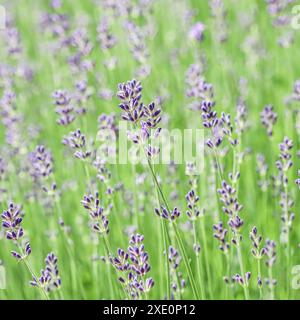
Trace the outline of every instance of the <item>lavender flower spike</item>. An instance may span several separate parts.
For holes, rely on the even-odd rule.
[[[176,207],[170,212],[163,206],[161,206],[161,209],[155,208],[155,213],[162,218],[168,220],[172,222],[176,220],[180,216],[181,212]]]
[[[277,121],[277,113],[274,112],[273,107],[272,105],[266,105],[263,110],[260,114],[260,118],[262,123],[265,127],[269,136],[272,136],[273,134],[273,127]]]
[[[98,191],[97,193],[96,191],[95,196],[91,195],[84,195],[84,197],[81,203],[83,206],[89,213],[92,231],[99,233],[101,235],[110,233],[109,232],[109,222],[107,218],[104,214],[104,208],[100,205],[100,201]]]
[[[79,159],[84,160],[90,157],[91,156],[91,152],[86,149],[86,140],[85,135],[81,133],[80,128],[75,131],[70,133],[69,136],[64,137],[63,141],[61,142],[65,145],[68,146],[72,149],[76,150],[74,154],[75,157]]]
[[[140,82],[134,79],[132,80],[118,85],[118,89],[117,96],[121,102],[119,106],[123,111],[122,118],[127,121],[134,122],[134,123],[141,119],[143,115],[143,104],[140,102],[141,96],[142,87]]]
[[[203,40],[204,36],[204,32],[205,28],[204,24],[200,22],[198,22],[190,29],[189,34],[188,33],[190,39],[195,40],[199,42]]]

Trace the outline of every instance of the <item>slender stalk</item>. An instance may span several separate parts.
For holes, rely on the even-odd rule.
[[[157,227],[161,229],[158,235],[159,237],[159,260],[159,264],[162,265],[164,264],[165,260],[164,261],[165,246],[163,234],[164,230],[163,229],[163,224],[162,226],[163,221],[161,220],[162,221],[157,221]],[[159,272],[160,293],[161,300],[164,296],[165,295],[164,290],[164,274],[161,272]],[[166,278],[168,282],[168,276]],[[164,267],[167,268],[167,265]],[[168,288],[168,284],[167,282],[167,286]],[[166,273],[168,274],[168,272]]]
[[[27,258],[20,260],[24,262],[27,268],[33,279],[35,279],[37,281],[39,290],[41,291],[42,297],[43,295],[46,300],[49,300],[49,298],[48,294],[40,283],[39,280],[39,279],[34,272],[28,260],[27,261],[28,257],[25,257]],[[21,255],[24,256],[24,253],[22,248],[20,244],[18,243],[16,243],[16,245],[20,251]]]
[[[114,286],[113,286],[111,277],[109,275],[110,271],[110,267],[107,261],[105,261],[108,275],[109,284],[109,288],[111,295],[111,297],[115,297],[115,293]],[[106,253],[107,258],[108,260],[111,254],[111,250],[109,242],[106,236],[106,235],[103,236],[104,242]]]
[[[167,229],[166,222],[161,219],[161,224],[163,232],[164,249],[165,253],[165,261],[166,269],[167,287],[167,299],[170,300],[171,298],[170,278],[170,270],[168,254],[168,248],[169,246],[167,237],[166,232],[167,234]]]
[[[49,297],[47,293],[43,287],[40,283],[38,279],[38,278],[33,271],[33,270],[30,264],[27,260],[27,258],[26,258],[23,260],[28,270],[33,278],[36,279],[38,283],[38,287],[42,295],[43,297],[44,295],[45,300],[49,300]]]
[[[261,266],[260,259],[257,259],[257,266],[258,278],[261,279]],[[263,287],[259,286],[259,290],[260,300],[264,299],[263,298],[262,288]]]
[[[219,162],[218,158],[219,156],[216,150],[215,149],[214,147],[213,150],[215,158],[216,164],[217,162],[218,173],[220,181],[221,183],[223,180],[223,174],[222,169]]]
[[[109,241],[108,240],[106,235],[103,236],[105,248],[107,257],[108,259],[111,255],[111,251],[112,252]],[[132,299],[131,298],[128,293],[123,284],[122,287],[122,288],[128,300]],[[113,293],[113,297],[115,297],[114,292]],[[118,274],[117,270],[116,273]],[[110,279],[109,279],[110,281],[112,280]],[[109,278],[111,278],[110,276]],[[112,287],[113,289],[113,286]]]
[[[167,285],[167,299],[170,300],[171,300],[171,293],[170,268],[168,254],[168,250],[170,242],[168,231],[168,227],[166,223],[166,221],[163,221],[161,218],[161,224],[163,239],[165,256],[166,276],[167,281],[166,287]],[[160,203],[158,190],[156,187],[156,192],[157,200],[160,207]],[[151,168],[153,172],[153,176],[155,176],[156,177],[154,169],[149,161],[148,163]],[[155,180],[154,183],[155,185]]]
[[[207,244],[207,239],[206,232],[205,228],[204,221],[201,221],[200,225],[201,227],[201,232],[203,236],[204,254],[205,263],[207,275],[208,283],[209,295],[211,299],[213,295],[212,292],[211,279],[211,275],[210,271],[208,255]]]
[[[241,253],[240,245],[238,242],[237,246],[237,250],[239,263],[242,277],[246,276],[245,275],[243,261]],[[249,300],[249,292],[248,288],[245,283],[243,286],[245,299],[248,300]]]
[[[274,289],[273,280],[273,276],[272,267],[269,267],[268,269],[268,273],[270,284],[269,283],[270,293],[270,300],[274,300],[275,296]]]
[[[290,262],[291,258],[290,253],[290,237],[289,233],[290,229],[289,224],[288,203],[288,194],[287,183],[284,183],[285,200],[284,207],[285,227],[287,242],[286,248],[287,262],[287,282],[286,280],[287,288],[287,293],[288,297],[287,297],[289,300],[290,292],[290,283],[289,279],[290,267]]]
[[[198,301],[200,298],[197,287],[195,283],[194,277],[189,263],[187,254],[180,235],[178,228],[175,222],[173,222],[172,225],[175,233],[176,239],[180,248],[185,266],[187,271],[189,280],[191,285],[194,296]]]
[[[78,292],[77,277],[77,270],[75,262],[76,261],[74,249],[72,242],[73,242],[71,238],[66,233],[61,231],[61,227],[59,225],[59,229],[61,234],[65,241],[64,242],[70,261],[71,273],[72,285],[74,292]],[[63,217],[62,209],[59,200],[56,200],[55,203],[59,216]],[[56,223],[58,223],[58,218],[60,217],[56,217],[57,219]]]
[[[229,276],[231,273],[231,269],[230,258],[227,252],[225,255],[226,271],[226,276]],[[225,296],[226,296],[226,300],[228,300],[229,296],[229,288],[228,290],[229,285],[227,283],[226,287],[226,291]]]
[[[206,299],[203,283],[203,281],[202,277],[203,277],[200,264],[200,257],[199,253],[196,253],[196,259],[197,267],[198,279],[200,287],[201,297],[202,300]],[[193,229],[194,243],[197,244],[197,236],[195,224],[195,221],[193,221]]]
[[[189,280],[191,284],[192,289],[194,296],[198,301],[199,299],[199,295],[191,269],[189,263],[187,255],[177,226],[176,223],[172,223],[172,226],[175,232],[176,239],[179,245],[183,258],[184,263],[187,270]],[[147,157],[149,167],[154,180],[159,193],[168,212],[170,212],[170,210],[167,202],[159,184],[157,180],[156,176],[154,172],[149,158]]]

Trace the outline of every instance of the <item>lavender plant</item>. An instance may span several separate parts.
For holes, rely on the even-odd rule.
[[[294,0],[238,1],[209,0],[195,1],[149,0],[23,1],[9,0],[2,3],[6,13],[5,27],[0,33],[0,181],[1,226],[0,231],[0,266],[5,268],[8,287],[0,292],[0,300],[13,299],[168,299],[300,299],[299,292],[292,287],[297,277],[294,266],[299,263],[299,187],[300,85],[297,55],[298,49],[297,14]],[[204,142],[184,135],[190,131],[203,134]],[[40,261],[47,256],[40,272]]]

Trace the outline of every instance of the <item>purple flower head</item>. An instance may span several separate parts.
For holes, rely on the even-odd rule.
[[[131,21],[127,21],[124,26],[127,30],[128,34],[128,38],[130,45],[130,50],[134,59],[141,65],[145,65],[149,56],[149,52],[147,46],[146,39],[147,41],[147,30],[143,28]]]
[[[249,285],[249,281],[251,277],[251,272],[246,272],[244,276],[242,276],[239,274],[237,274],[232,277],[232,281],[242,286],[243,287],[248,287]]]
[[[116,45],[117,41],[116,37],[110,32],[109,28],[108,19],[103,19],[98,26],[97,29],[98,34],[97,39],[99,42],[101,49],[104,50],[110,49],[114,47]]]
[[[15,205],[14,203],[10,203],[8,209],[2,212],[1,216],[2,220],[2,226],[4,229],[6,234],[6,238],[9,240],[18,240],[23,237],[24,233],[24,231],[21,225],[21,224],[23,220],[23,214],[21,206]]]
[[[144,110],[143,114],[145,119],[145,122],[148,128],[155,129],[160,122],[161,120],[161,109],[157,107],[156,106],[154,102],[153,102],[148,105],[149,106],[144,105]]]
[[[299,102],[300,100],[300,79],[296,81],[295,81],[293,89],[293,93],[291,99],[297,102]]]
[[[55,110],[58,115],[59,115],[59,119],[56,122],[60,125],[66,126],[73,122],[75,119],[74,111],[74,107],[71,104],[71,97],[69,93],[65,90],[57,90],[52,94],[53,100],[54,98],[54,103],[57,107]]]
[[[240,205],[236,196],[236,189],[231,186],[224,181],[222,183],[222,188],[217,190],[220,195],[220,199],[223,204],[223,212],[231,216],[238,214],[242,209],[242,205]]]
[[[240,135],[249,127],[248,112],[248,110],[245,101],[241,98],[240,98],[237,103],[236,108],[236,115],[235,119],[236,129],[237,134]]]
[[[284,187],[288,182],[287,172],[292,166],[293,165],[293,161],[291,160],[292,156],[290,150],[292,149],[293,145],[293,141],[286,137],[285,136],[283,142],[279,144],[280,154],[279,153],[279,158],[276,162],[276,166],[279,172],[279,179]]]
[[[262,236],[258,234],[257,228],[255,227],[253,227],[250,233],[250,239],[252,243],[252,247],[251,252],[253,256],[257,259],[261,259],[265,254],[265,247],[261,248]]]
[[[91,152],[86,150],[86,142],[85,135],[81,133],[80,128],[75,131],[70,133],[69,136],[64,137],[62,141],[63,144],[70,147],[70,148],[75,150],[74,156],[79,159],[83,160],[90,157],[91,156]]]
[[[275,241],[268,239],[267,238],[265,245],[265,253],[267,258],[266,265],[270,268],[273,266],[276,261],[277,257],[276,249],[276,245]]]
[[[92,195],[84,195],[84,197],[81,203],[86,210],[88,211],[90,219],[91,225],[91,229],[96,232],[100,234],[105,234],[109,233],[109,222],[107,218],[104,214],[104,208],[101,206],[98,192],[96,192],[94,196]]]
[[[214,231],[213,235],[219,242],[219,248],[223,253],[227,254],[230,247],[230,245],[227,241],[226,239],[228,232],[228,230],[227,229],[223,227],[223,223],[221,222],[217,223],[219,224],[214,224],[213,227],[213,231]]]
[[[122,249],[118,249],[117,256],[115,257],[110,257],[110,261],[112,264],[122,275],[119,279],[120,282],[128,293],[133,299],[138,299],[142,293],[150,291],[153,286],[154,286],[154,282],[152,278],[146,278],[146,274],[150,271],[149,257],[147,252],[145,250],[143,242],[144,240],[144,236],[140,234],[135,234],[131,236],[128,249],[126,251]]]
[[[47,292],[50,292],[59,289],[61,286],[61,279],[59,275],[58,263],[58,259],[57,258],[53,253],[49,253],[46,258],[45,261],[45,269],[43,269],[42,268],[40,277],[38,279],[34,278],[33,277],[30,283],[33,286],[40,287],[44,288]]]
[[[98,126],[99,134],[101,134],[101,131],[107,130],[111,130],[115,134],[114,138],[116,137],[118,133],[118,129],[116,121],[116,117],[115,113],[108,114],[102,113],[98,118]]]
[[[200,217],[204,215],[204,210],[199,211],[197,204],[199,200],[199,195],[198,197],[193,189],[187,193],[186,198],[188,210],[186,212],[187,215],[190,220],[195,220]]]
[[[181,213],[178,209],[178,208],[175,207],[172,211],[168,212],[168,210],[163,206],[161,206],[161,209],[155,208],[155,213],[162,218],[170,221],[171,222],[176,221],[179,217]]]
[[[300,170],[298,170],[298,175],[299,179],[298,177],[295,181],[296,184],[299,188],[300,189]]]
[[[267,189],[269,185],[269,182],[267,178],[268,166],[266,162],[265,158],[263,154],[258,154],[256,158],[257,167],[256,171],[257,171],[260,178],[258,184],[262,191],[265,192]]]
[[[204,32],[205,28],[204,24],[200,22],[198,22],[193,26],[192,27],[189,32],[189,38],[193,40],[199,41],[199,42],[203,40],[204,36]]]
[[[186,79],[185,79],[187,86],[186,96],[190,98],[197,99],[195,103],[191,107],[196,111],[201,109],[201,101],[213,101],[214,93],[212,84],[206,82],[203,75],[203,67],[199,64],[193,64],[189,66],[189,67],[186,73]]]
[[[3,158],[1,156],[0,159],[0,181],[5,179],[4,178],[7,168],[7,165]]]
[[[261,123],[265,126],[268,135],[271,136],[273,135],[273,126],[276,124],[277,120],[277,113],[274,112],[273,107],[272,105],[266,105],[263,110],[260,114]]]
[[[170,263],[170,267],[174,270],[175,270],[179,267],[181,260],[181,255],[180,257],[179,253],[174,247],[170,246],[169,247],[168,254],[168,258]]]
[[[119,106],[123,111],[122,118],[127,121],[133,122],[135,123],[143,117],[144,111],[144,106],[140,101],[141,97],[142,87],[140,82],[134,79],[132,80],[118,85],[118,89],[117,96],[121,102]]]
[[[244,223],[242,219],[237,215],[231,218],[230,219],[228,223],[228,224],[231,228],[234,233],[238,233],[240,229],[243,225]]]
[[[61,0],[52,0],[51,3],[51,7],[54,9],[59,9],[61,6],[62,5]]]
[[[48,151],[43,145],[36,146],[36,150],[29,155],[29,159],[31,166],[31,174],[35,179],[46,178],[50,176],[52,174],[53,170],[53,158],[51,153],[49,149]]]
[[[292,227],[293,222],[295,218],[295,214],[291,211],[293,206],[294,206],[294,202],[293,200],[287,192],[281,192],[280,195],[280,206],[282,210],[281,220],[283,224],[281,230],[281,242],[285,243],[290,240],[288,238],[289,231]]]

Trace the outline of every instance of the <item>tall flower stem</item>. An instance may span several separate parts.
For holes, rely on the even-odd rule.
[[[242,276],[243,278],[245,274],[244,269],[243,260],[242,258],[240,245],[241,244],[237,243],[237,251],[239,263]],[[248,300],[249,300],[249,292],[248,288],[245,283],[243,286],[245,299]]]
[[[257,268],[258,278],[261,279],[261,264],[260,259],[257,259]],[[263,298],[262,288],[260,284],[259,286],[259,290],[260,300],[264,299]]]
[[[76,274],[77,276],[77,270],[75,262],[76,260],[75,255],[74,248],[73,244],[70,244],[73,242],[71,238],[64,232],[62,232],[60,231],[64,239],[64,243],[70,260],[71,276],[72,281],[72,285],[74,292],[78,292],[77,279],[78,281]],[[59,216],[55,218],[57,218],[56,224],[58,222],[58,218],[61,217],[63,217],[62,209],[59,200],[56,200],[55,203]],[[69,246],[68,244],[69,242]]]
[[[226,271],[226,276],[229,276],[231,273],[231,269],[230,258],[228,254],[229,253],[225,253],[225,257]],[[229,297],[229,288],[228,290],[229,285],[226,285],[226,301]]]
[[[170,277],[170,269],[168,255],[168,249],[169,245],[167,237],[167,231],[168,233],[166,222],[162,220],[161,219],[161,223],[163,234],[164,249],[165,259],[166,271],[167,285],[167,299],[170,300],[171,298]]]
[[[105,260],[108,275],[109,285],[109,289],[111,293],[111,296],[113,297],[117,296],[115,294],[114,286],[113,286],[111,277],[109,276],[110,272],[110,267],[107,260],[106,262]],[[104,242],[104,243],[106,254],[108,260],[111,255],[111,251],[112,253],[109,242],[106,236],[106,235],[103,236]]]
[[[285,183],[284,186],[285,200],[284,207],[284,211],[286,238],[286,245],[287,265],[287,282],[286,280],[287,286],[287,291],[288,297],[289,299],[290,291],[290,282],[289,278],[291,258],[290,251],[290,229],[289,222],[288,203],[288,190],[287,183]]]
[[[171,292],[170,267],[168,255],[168,250],[170,243],[170,239],[168,232],[168,227],[166,221],[161,220],[161,225],[163,240],[164,248],[165,262],[166,272],[166,276],[167,282],[166,280],[167,292],[167,299],[171,301]],[[156,190],[156,194],[158,203],[160,206],[160,199],[157,187]],[[154,169],[151,164],[149,160],[148,163],[150,167],[153,172],[153,175],[156,177]],[[155,185],[155,180],[154,183]]]
[[[175,234],[176,239],[178,243],[180,250],[182,254],[183,259],[187,272],[189,280],[191,284],[192,289],[195,299],[199,300],[200,298],[197,287],[195,283],[194,277],[189,263],[187,254],[178,229],[176,222],[173,222],[172,224]]]
[[[201,254],[197,253],[196,254],[197,270],[199,283],[200,287],[201,297],[202,300],[206,299],[203,283],[203,277],[201,269],[200,260],[200,255]],[[197,244],[197,235],[196,230],[195,221],[193,221],[193,229],[194,243]]]
[[[180,248],[185,266],[187,270],[189,280],[191,284],[192,289],[194,296],[198,301],[200,298],[191,269],[185,249],[177,226],[175,222],[173,222],[172,225],[173,229],[175,233],[176,241],[177,241]],[[149,157],[147,157],[148,165],[149,167],[154,181],[159,194],[168,212],[170,212],[170,210],[167,202],[160,186],[157,180],[157,178],[153,170]]]
[[[49,298],[48,294],[40,283],[39,280],[39,279],[34,272],[28,260],[28,257],[27,257],[22,260],[27,268],[33,279],[37,279],[36,280],[38,284],[38,287],[40,291],[42,296],[43,296],[45,300],[49,300]],[[21,246],[17,243],[17,246],[20,251],[22,255],[23,257],[24,255],[23,250]]]
[[[220,182],[224,181],[223,180],[223,173],[222,169],[220,165],[218,152],[214,149],[216,148],[213,148],[214,156],[217,166],[218,170],[217,169],[218,173]]]
[[[272,267],[268,267],[268,273],[270,284],[269,283],[270,293],[270,300],[274,300],[275,296],[274,292],[273,277]]]
[[[208,254],[207,245],[207,239],[205,227],[204,222],[204,220],[200,222],[201,231],[203,238],[204,254],[205,264],[207,275],[208,283],[209,295],[211,299],[213,295],[212,291],[211,280],[211,274],[209,264]]]
[[[23,260],[27,268],[31,275],[35,280],[36,278],[38,282],[39,282],[38,278],[33,271],[30,264],[27,260],[26,258]],[[42,294],[43,297],[44,295],[45,300],[49,300],[49,297],[47,293],[41,284],[40,285],[40,282],[38,287]]]

